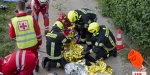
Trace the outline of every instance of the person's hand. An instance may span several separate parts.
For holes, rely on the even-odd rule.
[[[87,53],[88,52],[83,52],[85,51],[81,52],[81,55],[86,55]]]
[[[45,13],[45,17],[48,18],[49,18],[49,14],[47,13]]]
[[[38,16],[36,15],[34,15],[34,17],[37,21],[38,20]]]

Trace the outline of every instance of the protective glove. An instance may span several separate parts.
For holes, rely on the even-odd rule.
[[[76,34],[75,33],[74,37],[79,37],[79,35],[77,31]]]
[[[81,55],[86,55],[88,53],[86,52],[81,52]]]
[[[36,15],[34,15],[34,17],[37,21],[38,20],[38,16]]]
[[[57,75],[56,71],[55,73],[54,71],[54,75]]]
[[[45,13],[45,17],[48,18],[49,18],[49,14],[47,13]]]

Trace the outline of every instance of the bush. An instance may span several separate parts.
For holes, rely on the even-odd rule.
[[[9,28],[8,24],[11,18],[15,16],[15,14],[14,10],[16,6],[15,4],[17,3],[6,3],[0,2],[0,4],[4,4],[8,6],[8,8],[5,12],[4,10],[0,9],[0,57],[3,57],[7,55],[13,51],[14,51],[15,47],[16,47],[16,43],[9,37],[8,30],[9,32],[8,28]]]
[[[111,17],[115,26],[122,29],[122,30],[126,32],[128,39],[129,37],[132,41],[132,43],[141,48],[139,49],[141,53],[142,53],[144,57],[148,57],[146,56],[150,55],[150,49],[149,51],[150,47],[150,0],[97,0],[101,3],[100,6],[101,4],[102,15],[104,16]]]

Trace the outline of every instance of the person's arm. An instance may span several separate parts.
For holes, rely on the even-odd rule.
[[[49,4],[50,0],[47,4],[46,13],[48,13],[49,9]]]
[[[14,28],[12,24],[12,21],[10,21],[9,26],[9,36],[12,38],[16,38],[16,36]]]
[[[31,9],[34,15],[38,15],[36,13],[35,5],[35,1],[33,0],[31,2]]]
[[[63,34],[61,35],[63,35],[62,38],[62,43],[70,43],[71,42],[71,38],[69,38]]]
[[[41,45],[42,43],[42,37],[41,33],[40,28],[37,21],[33,18],[34,23],[34,27],[37,39],[38,39],[38,45]]]

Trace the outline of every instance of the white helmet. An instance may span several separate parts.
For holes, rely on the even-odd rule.
[[[49,0],[38,0],[40,4],[46,4],[48,1]]]

